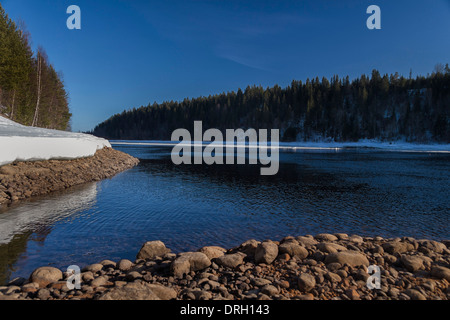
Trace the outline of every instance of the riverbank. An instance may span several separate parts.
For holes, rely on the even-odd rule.
[[[130,168],[138,164],[139,160],[123,152],[110,148],[106,147],[96,151],[92,157],[85,157],[69,160],[18,161],[4,165],[0,167],[0,206],[6,204],[35,196],[44,195],[56,191],[66,189],[70,187],[88,182],[97,181],[111,177],[120,172]]]
[[[229,249],[213,246],[204,247],[195,252],[187,252],[175,254],[160,241],[150,241],[145,243],[137,254],[135,262],[125,259],[118,261],[106,260],[81,268],[79,289],[68,289],[66,278],[74,276],[52,267],[42,267],[35,270],[28,279],[19,278],[0,288],[0,300],[12,299],[63,300],[172,300],[251,300],[380,300],[448,300],[450,296],[450,241],[419,240],[407,237],[392,239],[341,234],[319,234],[315,236],[286,237],[279,241],[266,240],[262,242],[250,239],[237,247]],[[369,282],[377,287],[377,275],[367,270],[370,265],[379,267],[379,289],[367,287]]]

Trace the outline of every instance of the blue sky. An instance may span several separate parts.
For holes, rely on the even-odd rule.
[[[414,75],[430,73],[437,63],[450,63],[450,0],[390,1],[371,0],[337,1],[324,0],[306,1],[201,1],[45,0],[0,0],[2,5],[13,20],[23,20],[31,35],[33,48],[43,46],[56,70],[62,71],[69,94],[73,131],[87,131],[112,115],[134,107],[169,100],[177,100],[229,91],[255,84],[265,87],[274,85],[287,86],[293,80],[334,75],[356,77],[362,74],[370,74],[375,67],[382,73],[398,73],[408,76],[411,68]],[[366,8],[374,3],[381,8],[381,30],[368,30]],[[81,8],[81,30],[68,30],[66,9],[73,3]]]

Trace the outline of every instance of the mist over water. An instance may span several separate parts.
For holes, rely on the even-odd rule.
[[[27,277],[36,267],[48,265],[64,268],[72,264],[82,266],[106,259],[117,260],[124,258],[134,260],[143,242],[150,240],[160,240],[175,252],[194,250],[206,245],[217,245],[230,248],[252,238],[259,240],[269,239],[278,240],[287,235],[298,235],[341,232],[366,236],[400,237],[407,236],[440,240],[449,239],[450,203],[448,189],[450,182],[450,153],[397,152],[355,148],[349,149],[310,150],[280,149],[280,168],[275,176],[260,176],[260,165],[173,165],[170,158],[171,146],[129,144],[112,146],[141,159],[139,165],[112,178],[74,188],[48,196],[22,202],[0,213],[0,284],[18,276]]]

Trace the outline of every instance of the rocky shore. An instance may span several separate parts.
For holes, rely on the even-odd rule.
[[[97,151],[94,156],[90,157],[71,160],[58,160],[38,161],[16,162],[0,167],[0,205],[5,204],[35,196],[43,195],[68,188],[72,186],[88,182],[97,181],[110,177],[120,172],[130,168],[138,164],[139,160],[123,152],[110,148],[104,148]]]
[[[42,267],[35,270],[28,279],[18,278],[11,281],[8,285],[0,287],[0,299],[75,300],[93,299],[98,300],[212,300],[380,300],[448,300],[450,296],[450,241],[417,240],[409,237],[390,239],[341,234],[319,234],[314,236],[286,237],[279,241],[263,241],[249,240],[234,248],[227,249],[216,246],[203,247],[197,251],[174,254],[160,241],[150,241],[145,243],[138,253],[135,261],[124,259],[117,261],[105,260],[82,268],[79,276],[80,288],[69,289],[66,279],[73,280],[76,276],[53,267]],[[376,285],[375,274],[367,270],[371,264],[380,268],[379,288],[368,288],[368,282]]]

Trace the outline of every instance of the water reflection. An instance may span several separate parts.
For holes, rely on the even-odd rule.
[[[42,244],[51,232],[54,225],[59,221],[64,219],[73,218],[79,213],[89,209],[96,203],[97,189],[97,183],[90,183],[80,186],[74,187],[67,191],[56,192],[46,197],[39,197],[32,200],[20,202],[19,204],[14,204],[7,210],[0,214],[0,283],[5,283],[11,274],[15,269],[14,265],[20,259],[23,261],[27,259],[25,253],[27,249],[27,245],[29,241]]]

